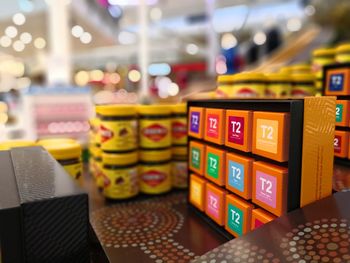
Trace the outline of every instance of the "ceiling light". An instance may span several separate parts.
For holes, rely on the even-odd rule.
[[[115,5],[111,5],[109,6],[108,7],[108,11],[109,13],[112,17],[117,18],[121,17],[122,13],[122,9],[119,6]]]
[[[128,76],[129,80],[133,82],[137,82],[140,81],[141,77],[141,75],[139,71],[134,69],[134,70],[129,71]]]
[[[24,50],[25,46],[23,42],[19,40],[18,40],[14,42],[13,45],[13,49],[18,52],[22,52]]]
[[[85,71],[80,71],[76,73],[74,77],[75,83],[80,86],[85,86],[89,81],[89,73]]]
[[[120,82],[121,78],[119,74],[117,73],[111,73],[109,76],[109,81],[113,84],[118,84]]]
[[[316,10],[314,6],[312,5],[307,5],[304,10],[305,14],[308,16],[313,16],[315,14]]]
[[[221,44],[222,48],[227,50],[235,47],[237,44],[238,43],[236,38],[233,34],[229,33],[224,33],[221,39]]]
[[[35,39],[34,44],[34,45],[37,49],[41,49],[45,48],[46,44],[46,43],[45,39],[44,39],[40,37],[39,37]]]
[[[288,20],[287,25],[287,29],[291,32],[296,32],[300,30],[302,26],[302,23],[300,19],[298,18],[292,18]]]
[[[90,79],[93,81],[102,81],[104,77],[104,74],[102,70],[92,70],[90,73]]]
[[[10,37],[6,36],[2,36],[0,39],[0,45],[5,48],[10,46],[12,43],[12,41]]]
[[[152,76],[165,76],[171,73],[171,68],[169,64],[165,63],[152,63],[154,64],[150,64],[148,68],[148,73]]]
[[[81,35],[80,39],[83,44],[88,44],[92,41],[92,37],[90,33],[89,32],[85,32]]]
[[[32,36],[31,34],[27,32],[23,32],[20,36],[20,40],[25,44],[29,44],[32,40]]]
[[[119,40],[120,44],[127,45],[135,44],[137,40],[137,38],[135,34],[127,31],[121,31],[118,36],[118,42]]]
[[[193,44],[188,44],[186,47],[186,52],[191,55],[194,55],[198,53],[199,51],[199,49],[197,45]]]
[[[79,38],[83,35],[84,31],[82,27],[78,25],[76,25],[72,27],[71,32],[71,33],[74,37]]]
[[[23,25],[26,21],[26,20],[25,16],[21,13],[15,13],[17,14],[13,15],[12,19],[14,24],[19,25]]]
[[[258,31],[260,32],[257,32],[254,36],[253,40],[256,45],[263,45],[266,41],[267,38],[265,33],[262,31]]]
[[[162,10],[160,9],[161,8],[155,7],[151,9],[150,12],[150,16],[151,20],[155,21],[159,21],[162,17]]]
[[[168,90],[168,94],[171,96],[176,96],[179,92],[179,86],[175,83],[173,82],[169,85]]]
[[[17,27],[12,26],[8,26],[5,30],[5,33],[8,37],[13,38],[17,36],[18,32],[16,28]]]

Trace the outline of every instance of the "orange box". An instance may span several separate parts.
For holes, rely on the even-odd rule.
[[[287,168],[274,165],[264,162],[259,161],[253,163],[253,186],[252,201],[256,204],[268,211],[278,216],[284,215],[287,211],[287,193],[288,187],[287,182],[288,170]]]
[[[192,174],[190,176],[190,180],[189,199],[190,203],[192,204],[200,210],[203,211],[205,210],[205,194],[206,180],[197,176],[198,175]]]
[[[201,143],[193,141],[190,142],[190,147],[189,152],[190,150],[189,163],[189,169],[197,173],[198,174],[203,176],[204,174],[205,160],[205,145]]]
[[[204,126],[205,110],[204,108],[196,107],[190,107],[189,111],[188,126],[188,134],[193,137],[201,139],[203,138],[203,130]]]
[[[348,68],[344,68],[340,69],[333,69],[327,70],[326,81],[325,95],[335,96],[342,95],[350,95],[350,69]]]
[[[244,198],[250,201],[252,192],[252,170],[254,159],[236,154],[232,153],[226,153],[226,188],[236,194]]]
[[[349,126],[349,107],[350,101],[344,100],[337,100],[336,103],[336,125],[339,126]]]
[[[216,184],[220,186],[224,186],[225,184],[225,151],[208,146],[206,146],[206,152],[205,173],[205,177],[210,180]]]
[[[225,190],[210,183],[206,183],[205,209],[205,213],[218,224],[222,226],[224,225],[224,220],[225,198]]]
[[[262,209],[258,208],[259,209],[253,209],[252,214],[251,230],[253,230],[277,218],[277,217],[269,213]]]
[[[349,142],[349,133],[345,131],[340,131],[336,130],[335,132],[334,143],[334,155],[338,157],[345,158],[349,157],[348,156]]]
[[[252,111],[232,110],[226,110],[226,124],[225,145],[246,152],[251,152],[252,148],[252,127],[253,113]]]
[[[288,161],[289,149],[290,116],[289,113],[265,112],[254,112],[253,117],[253,153],[272,159],[277,161],[282,162]]]
[[[229,232],[236,237],[239,237],[249,232],[251,228],[251,220],[252,210],[254,207],[253,205],[234,195],[226,195],[225,223],[225,229]]]
[[[205,112],[205,132],[204,136],[205,140],[221,145],[224,144],[224,136],[225,114],[225,110],[221,109],[209,109],[207,108]]]

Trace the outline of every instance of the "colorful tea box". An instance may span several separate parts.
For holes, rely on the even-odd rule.
[[[251,227],[251,217],[253,205],[234,195],[226,195],[225,224],[225,229],[229,232],[236,237],[240,237],[250,231]]]
[[[224,225],[224,219],[225,197],[225,190],[210,183],[206,183],[205,208],[205,213],[218,224],[222,226]]]
[[[220,186],[224,186],[225,184],[225,151],[208,146],[206,146],[206,152],[205,173],[205,177],[216,184]]]
[[[287,168],[274,165],[264,162],[259,161],[253,163],[253,184],[252,201],[256,204],[275,215],[280,216],[286,213],[287,209],[287,182],[288,170]]]
[[[349,142],[349,133],[345,131],[340,131],[336,130],[335,132],[334,143],[334,155],[338,157],[345,158],[348,156]]]
[[[254,159],[240,155],[232,153],[226,153],[226,188],[229,190],[245,199],[250,200],[252,192],[252,170]]]
[[[205,114],[205,132],[204,136],[205,140],[221,145],[224,144],[224,137],[225,115],[225,110],[221,109],[206,109]]]
[[[199,210],[204,212],[205,208],[205,194],[206,180],[196,175],[192,174],[190,176],[190,180],[189,199],[190,203],[192,204],[199,209]]]
[[[350,101],[344,100],[337,100],[336,103],[336,125],[339,126],[349,126],[349,107]]]
[[[253,113],[252,111],[232,110],[226,110],[226,124],[225,126],[226,130],[225,141],[225,145],[246,152],[251,152],[252,148],[252,127]]]
[[[326,81],[325,95],[336,95],[334,96],[341,95],[350,95],[350,68],[341,68],[337,69],[331,69],[327,70]]]
[[[201,139],[203,138],[204,118],[205,110],[204,108],[196,107],[190,107],[189,112],[188,130],[188,134],[193,137]]]
[[[200,175],[204,175],[205,159],[205,146],[201,143],[193,141],[190,142],[190,146],[189,153],[190,153],[189,160],[189,169],[195,172]]]
[[[288,161],[289,149],[289,143],[290,117],[289,113],[267,112],[254,112],[253,117],[253,153],[272,159],[277,161],[282,162]]]
[[[277,217],[269,213],[262,209],[258,208],[257,209],[253,209],[252,214],[251,230],[253,230],[275,219]]]

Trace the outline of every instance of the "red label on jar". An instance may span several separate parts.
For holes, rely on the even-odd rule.
[[[102,143],[107,141],[113,138],[114,136],[114,135],[113,131],[102,125],[100,127],[101,141]]]
[[[172,135],[174,138],[179,139],[187,135],[187,127],[184,123],[175,121],[175,122],[172,123]]]
[[[151,170],[141,175],[142,181],[147,184],[151,186],[151,187],[155,187],[162,183],[166,178],[166,174],[163,173],[156,170]]]
[[[167,128],[158,124],[153,124],[143,129],[142,132],[143,135],[151,140],[156,142],[161,140],[165,137],[167,136],[168,130]]]
[[[246,87],[241,89],[237,92],[237,96],[242,97],[257,97],[259,94],[255,91],[248,87]]]

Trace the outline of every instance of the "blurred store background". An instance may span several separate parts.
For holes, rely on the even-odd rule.
[[[86,143],[89,126],[88,120],[94,114],[94,104],[156,102],[176,102],[195,93],[215,90],[217,75],[231,74],[245,70],[262,69],[268,73],[286,65],[309,62],[312,50],[318,47],[332,45],[349,39],[350,13],[350,2],[346,0],[323,1],[319,0],[179,0],[17,0],[8,1],[0,0],[0,140],[11,139],[35,139],[54,136],[70,136]]]

